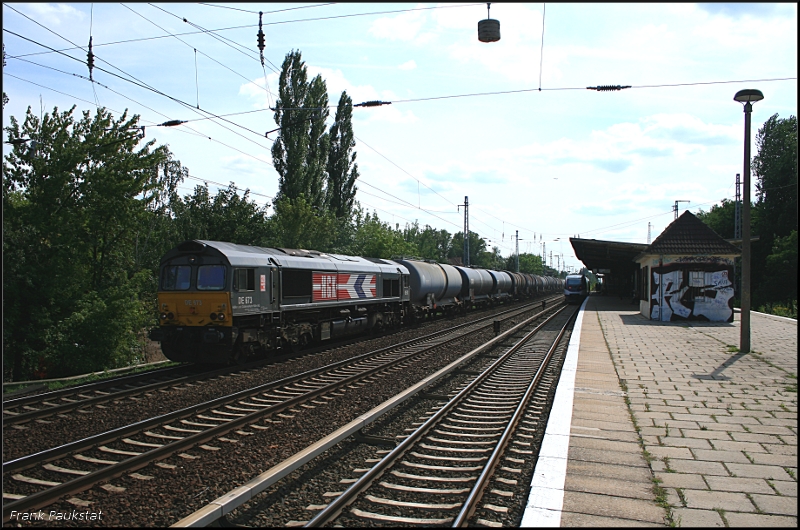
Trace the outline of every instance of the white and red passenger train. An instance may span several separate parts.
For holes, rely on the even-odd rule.
[[[279,348],[299,349],[308,344],[350,334],[407,324],[434,315],[464,312],[471,308],[561,290],[564,280],[519,273],[457,266],[413,259],[389,260],[324,253],[297,249],[255,247],[215,241],[189,240],[168,251],[161,260],[158,297],[159,326],[149,333],[152,340],[160,341],[163,352],[170,360],[209,363],[238,361]]]

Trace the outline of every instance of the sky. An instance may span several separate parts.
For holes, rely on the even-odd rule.
[[[3,38],[7,63],[3,70],[3,89],[11,100],[2,112],[4,128],[12,115],[22,122],[29,106],[36,115],[77,106],[75,117],[104,105],[118,118],[124,111],[141,116],[147,140],[166,145],[192,176],[179,189],[184,196],[205,181],[213,193],[232,182],[261,205],[271,205],[279,185],[270,150],[277,133],[273,113],[281,64],[288,53],[299,49],[311,78],[319,73],[328,84],[331,124],[342,90],[357,103],[379,99],[392,104],[352,109],[359,177],[356,201],[394,227],[416,222],[453,233],[463,230],[463,202],[468,196],[469,228],[507,256],[514,254],[518,231],[519,252],[546,253],[548,264],[579,268],[569,237],[640,243],[656,238],[674,218],[673,203],[696,214],[735,196],[735,175],[744,171],[744,113],[733,94],[742,89],[761,89],[765,99],[753,105],[751,146],[756,154],[755,134],[769,117],[797,115],[797,4],[746,4],[493,4],[488,15],[500,23],[501,40],[489,44],[478,41],[478,22],[487,18],[487,4],[337,4],[253,3],[217,4],[3,3]],[[263,69],[256,44],[260,10],[265,38]],[[96,61],[90,83],[86,58],[90,36]],[[597,85],[632,86],[619,91],[586,90]],[[157,127],[168,120],[186,120],[180,127]]]

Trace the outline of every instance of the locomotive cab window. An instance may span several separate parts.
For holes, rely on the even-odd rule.
[[[234,272],[234,279],[233,290],[241,292],[244,291],[255,291],[255,269],[236,269]]]
[[[162,289],[166,290],[188,290],[190,286],[191,267],[187,265],[183,265],[181,266],[168,266],[163,269]]]
[[[197,290],[223,290],[225,287],[225,265],[202,265],[198,267],[197,280]]]

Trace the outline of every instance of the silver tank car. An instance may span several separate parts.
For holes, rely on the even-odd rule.
[[[491,275],[484,269],[476,269],[460,266],[454,266],[461,275],[462,280],[461,299],[473,301],[487,299],[492,291],[494,283]]]
[[[408,269],[411,289],[411,302],[415,307],[431,310],[435,309],[439,306],[449,306],[457,303],[456,298],[462,290],[462,279],[455,267],[447,264],[414,260],[402,260],[394,260]]]
[[[488,270],[493,279],[493,289],[490,294],[494,297],[501,297],[508,296],[512,289],[512,279],[510,273],[504,271]]]

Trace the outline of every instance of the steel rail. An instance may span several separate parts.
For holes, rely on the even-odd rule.
[[[240,367],[233,370],[226,368],[198,374],[184,376],[166,381],[162,381],[101,395],[85,398],[75,402],[58,404],[50,407],[18,414],[9,414],[4,408],[3,412],[8,415],[3,417],[4,425],[11,425],[26,422],[72,411],[78,409],[128,397],[134,395],[155,391],[167,387],[188,383],[243,369]],[[119,385],[111,385],[112,388]]]
[[[11,511],[35,510],[48,505],[64,495],[77,493],[101,481],[112,479],[130,471],[134,471],[178,452],[203,443],[266,416],[274,415],[299,404],[393,367],[409,360],[409,356],[402,356],[381,365],[339,380],[331,384],[232,420],[207,430],[167,444],[127,459],[103,469],[98,470],[3,505],[4,522],[9,521]],[[404,347],[408,347],[449,334],[454,336],[414,353],[419,356],[426,351],[463,338],[465,334],[457,335],[453,331],[476,323],[470,322],[445,330],[390,346],[330,365],[212,400],[201,405],[189,407],[55,448],[14,460],[3,464],[3,474],[10,473],[62,458],[97,445],[119,439],[126,435],[204,411],[222,404],[252,396],[270,388],[276,388],[351,364]],[[491,324],[483,324],[470,332],[479,332]],[[529,308],[517,308],[506,312],[522,312]],[[480,319],[487,320],[497,315]]]
[[[512,434],[515,430],[528,405],[529,400],[536,390],[542,377],[548,368],[551,360],[567,329],[578,313],[579,307],[563,326],[547,353],[514,413],[477,481],[470,492],[461,510],[451,526],[455,528],[465,526],[474,513],[478,503],[482,497],[485,488],[510,440]]]
[[[422,437],[465,397],[488,378],[525,344],[532,337],[567,307],[563,306],[528,333],[506,352],[499,357],[470,383],[411,434],[359,479],[308,522],[304,527],[320,527],[330,523],[351,503],[392,465],[408,451]]]
[[[182,366],[173,366],[142,372],[131,374],[127,374],[81,385],[73,386],[29,396],[8,399],[4,399],[2,403],[4,413],[8,408],[18,407],[46,400],[58,399],[64,396],[109,388],[119,385],[130,384],[131,380],[144,379],[148,376],[157,377],[170,373],[169,372],[184,370],[188,367],[184,365]]]

